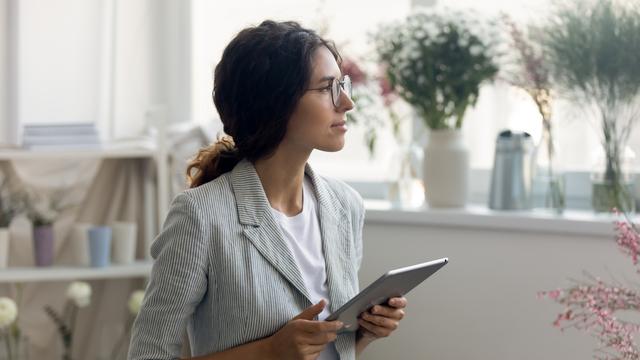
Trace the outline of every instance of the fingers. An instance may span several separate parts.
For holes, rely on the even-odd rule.
[[[388,337],[397,327],[397,323],[394,329],[389,328],[375,325],[367,320],[360,318],[362,319],[358,319],[359,325],[367,331],[373,334],[377,338]]]
[[[406,312],[402,309],[395,308],[379,305],[377,305],[370,309],[370,314],[386,317],[397,320],[402,320]]]
[[[336,340],[338,331],[342,324],[337,324],[337,321],[330,322],[298,320],[296,327],[298,328],[295,337],[295,342],[301,345],[325,345]]]
[[[401,309],[406,307],[407,306],[407,302],[406,298],[402,297],[396,297],[389,299],[388,303],[390,307],[396,308],[397,309]]]
[[[301,340],[304,344],[315,345],[319,346],[319,345],[323,346],[331,342],[335,341],[337,337],[337,333],[333,332],[321,332],[317,333],[308,333],[303,335]]]
[[[309,307],[302,311],[300,314],[293,318],[294,320],[298,319],[313,320],[316,316],[322,312],[326,304],[326,303],[325,299],[321,300],[316,304]]]
[[[366,321],[378,327],[382,327],[388,329],[392,331],[397,329],[399,325],[399,320],[393,318],[382,316],[377,315],[373,315],[367,312],[361,314],[361,319]]]
[[[319,355],[324,349],[326,345],[309,345],[305,350],[305,354],[310,355]]]
[[[308,333],[315,333],[336,332],[341,329],[345,325],[339,321],[322,321],[304,320],[300,320],[298,325],[300,329]]]

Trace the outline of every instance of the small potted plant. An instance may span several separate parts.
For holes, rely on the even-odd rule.
[[[376,48],[381,62],[385,67],[391,86],[415,111],[418,116],[430,130],[429,139],[424,152],[423,175],[426,199],[431,207],[462,207],[466,202],[468,167],[468,151],[462,140],[461,128],[466,110],[475,104],[478,98],[481,84],[494,78],[498,71],[494,58],[494,45],[483,37],[479,25],[468,19],[467,14],[452,11],[442,12],[419,12],[411,14],[405,21],[383,27],[376,36]]]
[[[592,206],[598,212],[609,212],[613,207],[625,212],[634,211],[635,203],[632,196],[633,182],[624,165],[628,139],[640,114],[640,72],[638,68],[640,61],[640,9],[632,4],[610,0],[600,0],[580,1],[574,0],[556,7],[554,16],[550,17],[548,23],[541,27],[539,40],[545,52],[545,59],[550,66],[555,84],[568,97],[598,121],[596,128],[601,128],[601,140],[604,157],[592,175]]]
[[[56,192],[52,197],[47,197],[40,193],[31,193],[28,197],[26,204],[27,215],[32,222],[33,226],[33,234],[34,254],[36,266],[52,266],[54,259],[54,242],[55,238],[53,225],[60,212],[66,208],[62,206],[62,192]]]
[[[91,298],[92,290],[90,285],[85,282],[76,281],[71,283],[67,289],[67,299],[63,313],[61,314],[57,312],[50,306],[45,306],[45,312],[50,317],[57,327],[63,347],[62,360],[72,360],[73,339],[73,335],[75,328],[76,319],[79,309],[86,307],[91,304]]]

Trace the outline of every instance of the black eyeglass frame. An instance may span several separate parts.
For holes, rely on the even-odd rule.
[[[332,103],[335,108],[338,108],[340,105],[339,101],[340,99],[341,91],[344,91],[351,100],[352,96],[352,83],[349,75],[344,75],[340,81],[336,78],[332,78],[328,85],[320,88],[310,88],[306,91],[318,91],[331,90]],[[337,90],[334,89],[334,84],[337,84]]]

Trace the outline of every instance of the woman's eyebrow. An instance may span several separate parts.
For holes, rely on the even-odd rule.
[[[334,77],[336,76],[327,75],[329,76],[325,76],[320,79],[319,79],[318,83],[322,83],[327,81],[331,81],[336,78]]]

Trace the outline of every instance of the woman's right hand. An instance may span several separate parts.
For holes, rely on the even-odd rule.
[[[299,360],[316,360],[327,344],[335,340],[337,336],[337,331],[343,327],[342,323],[338,321],[319,321],[313,320],[315,316],[321,313],[326,304],[325,300],[321,300],[320,302],[306,309],[287,323],[277,332],[268,338],[271,357],[274,359]]]

